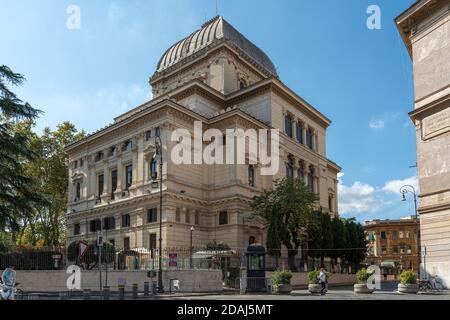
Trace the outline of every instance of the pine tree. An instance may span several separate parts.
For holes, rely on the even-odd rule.
[[[13,130],[15,123],[21,120],[35,120],[41,112],[27,103],[19,99],[16,94],[9,90],[8,86],[17,86],[22,85],[25,79],[22,75],[15,73],[9,68],[4,65],[0,67],[0,230],[11,232],[16,231],[19,227],[19,222],[22,217],[30,215],[34,204],[45,202],[45,199],[38,194],[34,193],[32,187],[34,181],[25,175],[23,165],[27,161],[33,161],[35,155],[28,147],[28,137]]]

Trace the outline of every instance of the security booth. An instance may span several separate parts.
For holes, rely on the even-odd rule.
[[[251,292],[266,292],[267,290],[266,286],[265,267],[265,259],[266,251],[264,246],[257,244],[253,244],[248,247],[246,252],[247,268],[247,276],[246,291]]]

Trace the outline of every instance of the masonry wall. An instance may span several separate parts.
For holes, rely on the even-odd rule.
[[[166,291],[170,291],[170,279],[179,279],[180,292],[219,292],[223,290],[222,285],[222,272],[219,270],[172,270],[163,272],[163,284]],[[51,292],[68,291],[66,283],[70,275],[63,271],[17,271],[16,280],[20,283],[19,288],[26,292]],[[116,291],[119,283],[126,283],[126,291],[131,290],[132,284],[137,283],[140,291],[143,291],[144,282],[152,280],[147,277],[147,271],[108,271],[108,283],[112,291]],[[99,291],[99,275],[98,271],[82,271],[81,276],[81,290],[90,289],[93,291]],[[105,285],[105,274],[103,271],[103,285]],[[154,277],[152,281],[158,281]]]

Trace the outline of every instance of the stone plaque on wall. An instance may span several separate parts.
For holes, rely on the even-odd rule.
[[[450,107],[449,107],[436,113],[423,119],[422,121],[423,135],[423,139],[428,139],[449,131],[450,131]]]

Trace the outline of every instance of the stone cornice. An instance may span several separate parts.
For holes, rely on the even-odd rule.
[[[444,106],[445,103],[450,101],[450,94],[447,94],[439,99],[435,100],[430,103],[423,106],[408,113],[409,116],[413,122],[417,120],[421,120],[422,119],[426,116],[438,109]]]

